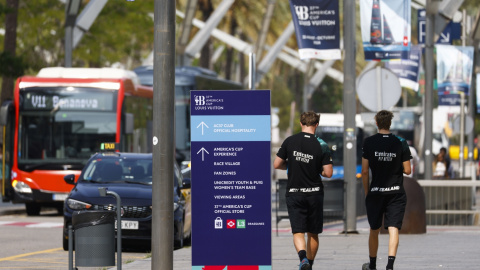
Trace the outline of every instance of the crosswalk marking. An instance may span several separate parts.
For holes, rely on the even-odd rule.
[[[14,226],[32,228],[56,228],[63,227],[63,223],[61,222],[27,222],[7,221],[0,221],[0,226]]]

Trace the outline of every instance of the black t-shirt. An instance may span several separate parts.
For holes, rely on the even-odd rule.
[[[313,195],[323,192],[323,185],[321,181],[321,174],[323,170],[323,165],[333,164],[330,150],[324,141],[313,134],[301,132],[287,138],[282,144],[277,154],[278,157],[287,161],[287,171],[288,179],[286,196],[293,195]]]
[[[382,134],[378,133],[365,139],[363,146],[363,152],[362,157],[368,159],[370,168],[372,173],[372,180],[370,187],[369,194],[385,194],[404,193],[403,180],[403,162],[410,160],[412,158],[409,147],[405,139],[396,136],[392,134]]]

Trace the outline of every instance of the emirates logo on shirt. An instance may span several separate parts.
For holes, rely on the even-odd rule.
[[[313,155],[309,154],[307,154],[297,151],[293,151],[293,156],[294,156],[296,161],[304,162],[305,163],[309,163],[309,161],[313,159]]]
[[[396,153],[380,152],[375,152],[375,157],[378,157],[378,161],[391,161],[396,157]]]

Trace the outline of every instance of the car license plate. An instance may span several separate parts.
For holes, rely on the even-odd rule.
[[[136,221],[122,220],[121,223],[122,224],[121,226],[123,230],[138,230],[139,226],[138,221]],[[115,229],[117,229],[117,221],[115,221]]]
[[[56,201],[65,201],[67,197],[68,194],[53,194],[53,200]]]

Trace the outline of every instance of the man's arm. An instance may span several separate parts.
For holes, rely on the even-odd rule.
[[[276,157],[273,164],[275,169],[286,170],[287,168],[287,164],[286,160],[279,158],[281,157],[276,156]]]
[[[330,178],[333,174],[333,166],[332,164],[328,164],[323,166],[323,170],[321,174],[323,177]]]
[[[369,160],[362,157],[362,178],[365,195],[366,196],[367,196],[369,188]]]
[[[403,173],[409,175],[411,174],[411,165],[410,160],[406,160],[408,161],[404,161],[403,164]]]

